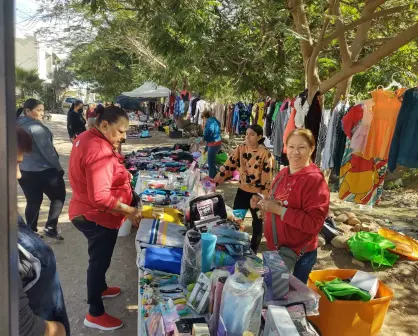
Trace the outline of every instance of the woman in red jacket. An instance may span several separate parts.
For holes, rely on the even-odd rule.
[[[88,241],[89,265],[87,273],[87,285],[89,312],[84,319],[84,325],[102,330],[114,330],[123,326],[122,321],[105,313],[102,298],[118,296],[122,290],[118,287],[108,287],[105,278],[106,271],[109,268],[119,229],[127,216],[134,224],[138,224],[141,216],[140,210],[131,206],[132,200],[132,193],[130,185],[130,175],[123,165],[123,157],[116,151],[118,146],[126,137],[126,132],[129,126],[129,120],[125,110],[115,106],[104,108],[97,117],[95,127],[81,134],[74,142],[69,163],[69,178],[73,193],[69,208],[69,217],[76,228],[84,234]]]
[[[281,247],[286,247],[292,250],[299,258],[294,266],[293,275],[305,283],[317,259],[318,234],[322,227],[329,210],[330,194],[327,183],[318,167],[311,162],[311,156],[315,148],[315,140],[310,130],[304,129],[296,129],[289,134],[286,142],[289,167],[280,171],[272,183],[271,194],[270,198],[262,200],[260,196],[254,196],[251,204],[253,208],[260,207],[265,213],[264,233],[269,250],[275,250]],[[276,235],[274,235],[273,224],[273,215],[275,220]]]

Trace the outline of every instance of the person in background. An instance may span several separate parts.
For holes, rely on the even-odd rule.
[[[245,140],[245,144],[239,145],[224,165],[219,171],[214,181],[219,184],[223,183],[226,179],[232,176],[234,171],[238,170],[240,174],[240,180],[239,185],[234,202],[233,209],[239,209],[250,210],[253,218],[252,225],[253,230],[251,242],[251,248],[256,254],[263,235],[263,227],[262,220],[258,214],[258,209],[252,208],[250,202],[253,196],[260,193],[267,196],[270,190],[270,185],[273,178],[273,170],[274,160],[272,155],[264,145],[263,128],[258,125],[252,125],[247,130]]]
[[[202,114],[204,125],[204,130],[203,139],[206,143],[205,153],[207,151],[207,159],[209,171],[209,177],[213,178],[217,175],[216,163],[216,156],[221,148],[222,141],[221,140],[221,131],[220,122],[216,118],[212,116],[211,111],[207,108]]]
[[[88,108],[86,113],[87,125],[87,129],[89,129],[93,127],[95,122],[95,118],[97,117],[96,106],[96,104],[92,103],[94,104],[90,104]]]
[[[113,330],[123,327],[123,321],[106,313],[103,304],[103,299],[118,296],[122,290],[118,287],[108,287],[106,280],[106,273],[110,265],[119,230],[125,218],[129,218],[134,225],[138,225],[141,217],[141,211],[132,206],[133,197],[130,184],[131,176],[124,166],[124,158],[117,152],[118,144],[126,138],[126,132],[129,126],[129,118],[123,109],[113,106],[109,106],[100,111],[96,119],[95,127],[82,134],[75,140],[69,160],[69,179],[73,192],[69,207],[69,217],[76,228],[87,238],[88,244],[89,264],[87,272],[87,294],[89,309],[84,321],[85,326],[102,330]]]
[[[311,156],[315,148],[315,140],[311,131],[307,129],[296,129],[290,133],[286,140],[287,154],[289,161],[289,166],[281,170],[277,175],[272,184],[272,192],[270,198],[262,198],[256,194],[251,201],[252,208],[261,208],[265,213],[265,221],[264,232],[268,248],[273,251],[278,249],[278,245],[292,249],[299,257],[294,268],[293,275],[306,284],[308,277],[317,259],[318,236],[329,210],[330,194],[328,186],[321,171],[311,160]],[[275,243],[273,228],[273,215],[275,219],[277,238]]]
[[[18,280],[19,302],[19,336],[70,336],[70,327],[61,286],[56,268],[56,262],[54,254],[51,248],[45,244],[41,238],[31,230],[25,223],[22,217],[18,215],[17,225],[18,255],[18,267],[19,273]],[[19,168],[19,164],[23,161],[24,155],[32,151],[32,138],[23,128],[17,127],[17,179],[20,179],[22,175]]]
[[[38,232],[38,221],[40,208],[43,200],[43,194],[46,194],[50,201],[50,207],[47,221],[45,225],[44,234],[49,237],[59,240],[63,240],[63,237],[58,234],[57,228],[58,220],[62,210],[65,201],[66,193],[65,183],[63,178],[64,171],[60,164],[58,154],[53,144],[53,134],[42,122],[44,111],[44,103],[32,98],[26,101],[21,109],[18,110],[17,114],[21,115],[17,120],[18,125],[24,129],[30,136],[33,142],[32,151],[24,154],[23,162],[20,165],[22,176],[19,183],[25,195],[27,202],[25,213],[26,221],[34,232]]]
[[[73,142],[75,138],[86,130],[86,121],[83,115],[83,101],[77,100],[72,103],[67,115],[67,128],[69,135],[71,141]]]

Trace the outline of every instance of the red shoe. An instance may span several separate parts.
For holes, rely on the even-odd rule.
[[[85,318],[84,323],[85,326],[88,327],[98,329],[105,331],[109,331],[118,329],[122,327],[123,326],[123,322],[119,319],[112,316],[106,313],[98,317],[94,317],[92,316],[88,313]]]
[[[102,298],[110,298],[118,296],[121,292],[121,288],[117,287],[108,287],[102,294]]]

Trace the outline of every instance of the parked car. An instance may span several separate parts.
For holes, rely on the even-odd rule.
[[[65,97],[62,103],[62,108],[63,114],[67,114],[67,113],[73,102],[75,102],[77,100],[81,100],[81,99],[73,97]]]

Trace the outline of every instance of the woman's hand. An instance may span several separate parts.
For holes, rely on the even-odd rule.
[[[134,209],[131,214],[130,213],[127,217],[132,223],[134,227],[139,227],[140,222],[142,218],[142,212],[141,210],[136,208],[131,208]]]
[[[265,212],[274,213],[278,215],[280,215],[282,206],[280,204],[273,200],[262,200],[261,203],[261,209]]]
[[[258,204],[263,198],[261,196],[257,195],[253,195],[250,201],[250,205],[252,209],[256,209],[256,208],[260,209],[262,207]]]

